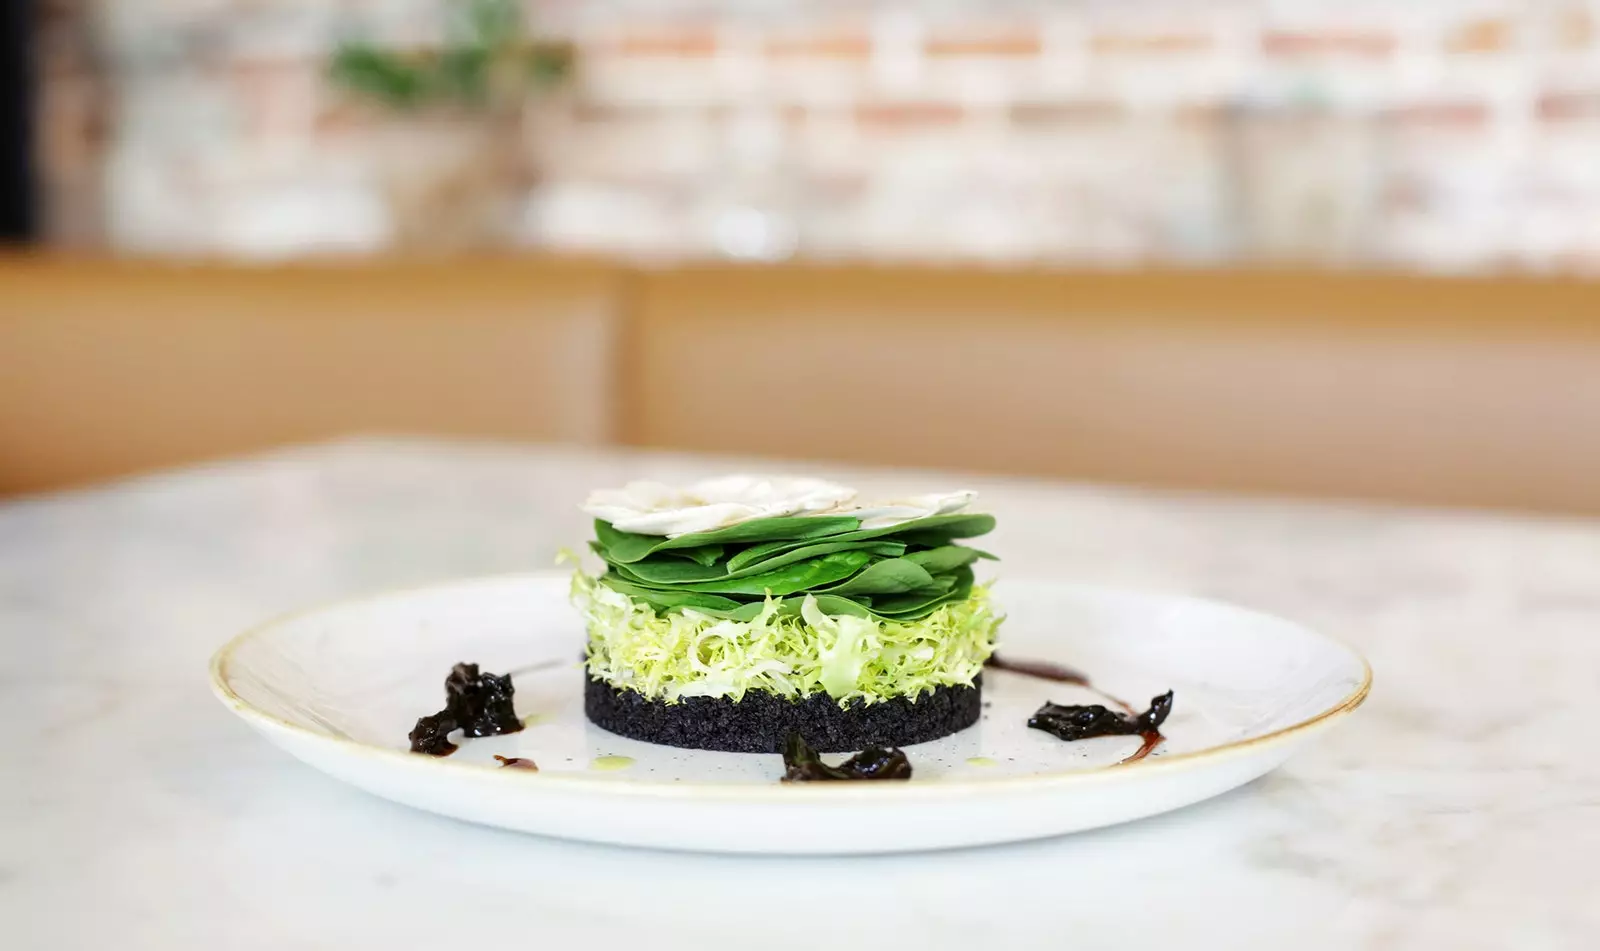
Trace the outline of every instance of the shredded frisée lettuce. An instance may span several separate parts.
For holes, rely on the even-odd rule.
[[[614,686],[667,702],[697,696],[740,698],[750,689],[792,698],[824,692],[842,703],[859,700],[869,704],[895,697],[915,697],[936,687],[971,684],[992,652],[996,631],[1002,619],[991,607],[986,588],[975,585],[969,598],[943,606],[912,622],[823,613],[814,597],[806,596],[798,614],[784,611],[770,597],[759,614],[749,622],[721,619],[686,608],[659,612],[579,570],[573,575],[571,599],[588,626],[587,664],[590,674]]]

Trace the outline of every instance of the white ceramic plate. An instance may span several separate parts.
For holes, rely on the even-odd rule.
[[[782,784],[780,756],[678,750],[619,738],[587,723],[582,711],[581,625],[567,605],[565,576],[529,575],[468,581],[337,605],[282,619],[239,636],[212,658],[212,686],[222,701],[273,742],[315,768],[382,797],[464,820],[566,838],[690,850],[790,853],[889,852],[1005,842],[1066,833],[1141,818],[1209,798],[1260,776],[1363,701],[1370,683],[1370,669],[1354,651],[1294,623],[1239,608],[1195,599],[1054,583],[1004,580],[995,592],[1008,616],[1000,637],[1005,655],[1067,663],[1094,676],[1096,686],[1140,706],[1169,687],[1177,694],[1162,746],[1142,762],[1116,765],[1140,745],[1137,737],[1111,737],[1066,743],[1024,725],[1041,702],[1102,702],[1086,690],[999,671],[986,673],[982,722],[947,739],[906,747],[915,771],[912,781]],[[464,741],[461,751],[443,760],[407,752],[407,735],[417,717],[442,707],[444,676],[458,660],[515,675],[517,709],[530,725],[518,734]],[[532,758],[539,772],[499,768],[493,754]]]

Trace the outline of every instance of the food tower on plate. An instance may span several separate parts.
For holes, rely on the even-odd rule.
[[[855,490],[814,479],[731,476],[677,489],[649,482],[591,494],[583,509],[596,518],[592,549],[604,563],[603,572],[574,574],[572,596],[587,625],[586,716],[614,734],[687,748],[773,753],[794,733],[821,752],[928,742],[972,725],[980,718],[981,675],[1001,620],[984,585],[975,581],[973,563],[993,556],[958,542],[991,532],[994,517],[965,511],[976,495],[967,491],[922,495],[881,502],[858,502]]]

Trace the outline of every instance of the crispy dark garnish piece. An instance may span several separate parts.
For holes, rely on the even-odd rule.
[[[409,736],[411,751],[436,756],[448,756],[459,748],[447,738],[450,732],[460,728],[465,736],[480,737],[520,732],[525,726],[514,712],[514,687],[510,674],[498,675],[480,672],[477,664],[459,663],[454,665],[445,683],[447,701],[445,709],[436,714],[419,718]]]
[[[501,764],[501,768],[519,769],[536,772],[540,769],[533,759],[519,757],[508,757],[496,754],[494,758]]]
[[[785,767],[784,782],[852,780],[907,780],[911,778],[912,768],[905,753],[898,749],[869,748],[851,757],[836,767],[825,764],[799,733],[790,733],[783,752]]]
[[[1047,732],[1066,742],[1102,736],[1151,734],[1157,732],[1170,713],[1173,700],[1173,692],[1169,691],[1152,699],[1149,708],[1144,713],[1135,715],[1114,711],[1102,705],[1061,705],[1047,702],[1028,721],[1028,727]]]
[[[510,674],[498,675],[480,672],[477,664],[457,663],[446,680],[447,703],[445,711],[454,717],[467,737],[480,737],[516,733],[524,728],[513,707],[514,687]]]
[[[457,750],[458,746],[448,739],[448,735],[457,728],[457,723],[446,710],[436,714],[419,718],[415,726],[409,735],[411,752],[443,757],[449,755]]]

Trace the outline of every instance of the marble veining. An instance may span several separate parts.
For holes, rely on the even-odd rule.
[[[589,488],[644,477],[676,482],[744,466],[737,461],[675,455],[398,440],[354,440],[0,504],[0,713],[19,740],[0,762],[0,915],[6,948],[387,948],[468,944],[498,937],[568,948],[598,940],[651,948],[816,947],[811,931],[773,927],[772,896],[788,895],[833,935],[891,932],[923,947],[985,947],[1346,948],[1555,949],[1600,947],[1600,758],[1589,721],[1600,686],[1600,522],[1207,496],[962,475],[1001,520],[991,546],[1007,557],[1000,570],[1184,592],[1238,602],[1318,626],[1362,649],[1378,673],[1372,699],[1346,725],[1263,780],[1211,802],[1139,823],[1056,840],[946,854],[855,859],[758,859],[635,851],[555,842],[468,826],[379,801],[306,770],[252,735],[208,696],[205,660],[232,633],[287,610],[360,593],[454,577],[540,568],[587,533],[576,503]],[[930,491],[951,483],[951,474],[786,466],[874,490]]]

